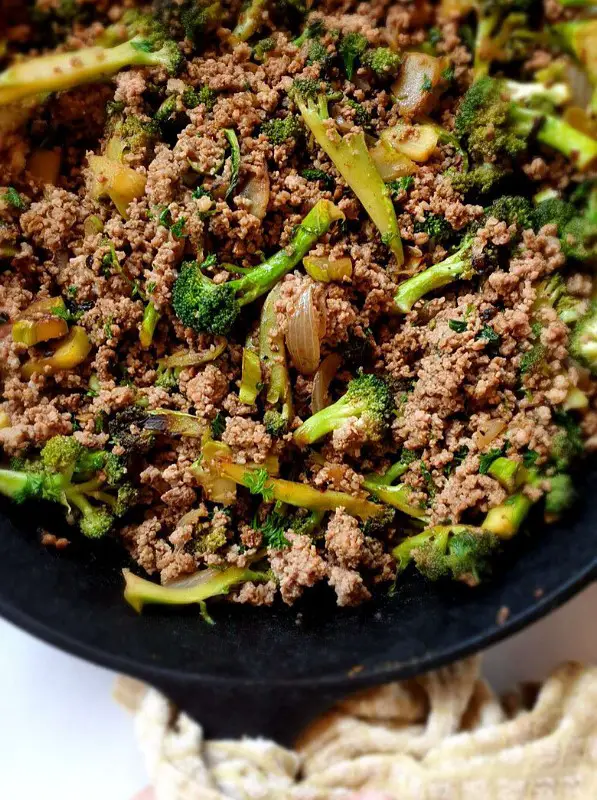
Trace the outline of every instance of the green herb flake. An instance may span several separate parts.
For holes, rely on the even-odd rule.
[[[226,426],[226,420],[222,412],[218,411],[215,417],[212,421],[211,426],[211,435],[214,440],[221,440],[221,438]]]
[[[4,202],[15,209],[20,211],[24,211],[26,207],[25,199],[20,195],[14,187],[10,186],[3,195]]]
[[[463,321],[451,319],[448,323],[450,329],[457,333],[464,333],[467,329],[467,325],[466,321]]]
[[[269,474],[265,468],[254,470],[246,470],[243,476],[243,481],[246,486],[252,495],[261,495],[265,501],[269,501],[273,499],[273,487],[269,484],[270,478]]]

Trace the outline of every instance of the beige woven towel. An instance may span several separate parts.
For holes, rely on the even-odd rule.
[[[345,800],[358,790],[378,790],[397,800],[597,800],[597,669],[570,663],[559,667],[540,689],[529,708],[522,693],[501,704],[479,675],[479,661],[475,657],[409,681],[391,684],[351,697],[304,732],[294,752],[268,741],[257,739],[205,741],[201,727],[183,714],[177,714],[163,696],[129,679],[120,679],[116,697],[134,712],[136,733],[158,800]]]

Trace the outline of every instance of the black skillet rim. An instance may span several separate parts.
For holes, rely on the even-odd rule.
[[[265,686],[299,689],[316,686],[333,688],[345,685],[355,688],[391,680],[402,679],[427,672],[483,650],[517,633],[561,606],[597,579],[597,557],[583,569],[520,613],[511,615],[503,624],[495,624],[482,633],[464,640],[456,645],[439,652],[430,651],[429,655],[400,663],[386,662],[350,675],[345,672],[331,673],[310,678],[259,681],[254,679],[221,677],[187,672],[140,662],[131,658],[106,653],[36,619],[0,597],[0,616],[24,631],[45,642],[84,660],[120,673],[137,677],[159,686],[175,686],[181,683],[238,689]]]

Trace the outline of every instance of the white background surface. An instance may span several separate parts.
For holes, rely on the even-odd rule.
[[[143,767],[135,746],[131,720],[110,698],[114,675],[108,671],[75,659],[39,642],[0,620],[0,800],[129,800],[146,782]],[[542,679],[556,665],[566,659],[597,662],[597,584],[547,619],[488,651],[485,661],[485,672],[495,687],[502,692],[520,680]]]

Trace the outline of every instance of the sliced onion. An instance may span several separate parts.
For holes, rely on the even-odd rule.
[[[332,353],[327,356],[321,364],[315,375],[313,383],[311,406],[313,415],[329,405],[329,387],[339,368],[342,361],[341,357],[336,353]]]
[[[417,171],[417,167],[409,157],[393,148],[390,144],[382,139],[378,141],[376,145],[369,150],[372,159],[384,182],[394,180],[401,177],[410,175]]]
[[[227,345],[227,341],[225,337],[216,337],[213,346],[201,352],[183,351],[179,351],[170,356],[158,360],[158,366],[165,368],[181,368],[195,366],[199,366],[214,360],[224,351]]]
[[[270,193],[270,183],[268,169],[265,166],[260,172],[249,179],[240,193],[240,196],[249,200],[250,204],[248,209],[251,214],[261,220],[265,217],[269,203]]]
[[[578,65],[572,62],[568,62],[565,66],[565,77],[570,87],[573,104],[584,108],[590,104],[593,94],[593,88],[587,74],[587,72]]]
[[[338,281],[352,276],[353,267],[351,259],[347,257],[336,259],[331,259],[327,257],[306,256],[303,260],[305,270],[313,280],[324,282]]]
[[[485,433],[480,436],[477,441],[478,450],[483,450],[496,438],[501,434],[506,427],[506,423],[502,420],[496,419],[491,419],[488,424]]]
[[[441,80],[442,63],[440,59],[425,53],[412,52],[407,54],[404,59],[399,77],[392,86],[392,91],[400,114],[408,116],[428,108],[434,100],[434,90]],[[427,85],[431,87],[431,91],[426,90]]]
[[[292,360],[297,370],[305,375],[311,375],[318,369],[320,358],[320,343],[322,316],[316,307],[313,295],[313,286],[309,286],[300,296],[295,310],[289,321],[286,336],[287,347]]]

